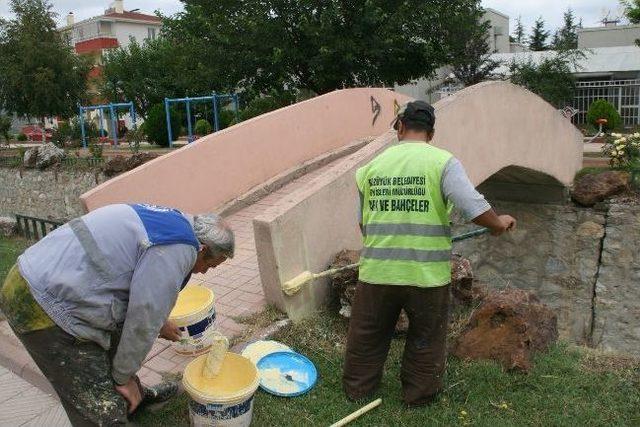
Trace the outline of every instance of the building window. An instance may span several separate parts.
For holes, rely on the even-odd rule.
[[[154,39],[156,38],[156,28],[148,28],[148,38],[153,40]]]

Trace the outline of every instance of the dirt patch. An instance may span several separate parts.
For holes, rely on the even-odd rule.
[[[556,341],[558,336],[556,315],[551,310],[541,303],[535,295],[530,292],[517,289],[505,289],[507,290],[487,294],[479,308],[475,310],[466,326],[454,344],[452,350],[453,354],[462,359],[491,359],[500,362],[505,368],[523,371],[528,371],[532,364],[532,355],[536,352],[546,350],[552,343]]]

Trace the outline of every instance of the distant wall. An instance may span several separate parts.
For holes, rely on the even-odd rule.
[[[104,176],[98,171],[93,170],[87,171],[59,170],[50,169],[41,171],[32,169],[22,170],[11,168],[0,168],[0,216],[20,214],[44,218],[65,220],[82,215],[84,211],[79,196],[105,180]]]
[[[525,89],[503,82],[493,82],[470,87],[435,104],[437,117],[435,144],[452,152],[461,160],[473,182],[478,185],[497,172],[513,165],[542,172],[539,177],[552,178],[565,185],[569,184],[581,166],[582,150],[582,137],[572,124],[548,103]],[[254,226],[260,272],[267,301],[288,312],[292,318],[301,318],[321,305],[328,292],[327,281],[319,281],[294,297],[287,297],[281,291],[281,284],[306,270],[314,272],[322,271],[340,250],[361,248],[361,239],[357,224],[358,199],[354,176],[357,169],[395,141],[395,132],[389,131],[356,153],[344,159],[316,180],[308,187],[292,194],[281,205],[271,209],[254,220]]]
[[[254,187],[287,170],[366,136],[378,135],[388,128],[394,116],[394,103],[404,104],[409,98],[385,89],[373,88],[360,88],[336,91],[263,115],[203,138],[186,147],[171,153],[115,178],[84,194],[81,199],[89,211],[110,203],[139,201],[174,206],[192,213],[208,212],[230,201]]]

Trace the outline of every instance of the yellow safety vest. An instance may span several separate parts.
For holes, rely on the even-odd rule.
[[[448,284],[451,279],[451,251],[452,247],[449,209],[441,191],[441,177],[446,164],[453,156],[449,153],[423,142],[406,142],[389,148],[356,173],[357,186],[363,197],[362,216],[364,247],[360,258],[359,279],[363,282],[388,285],[409,285],[421,287],[436,287]]]

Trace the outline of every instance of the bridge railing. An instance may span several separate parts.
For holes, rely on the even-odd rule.
[[[17,233],[28,239],[38,240],[43,238],[50,232],[64,224],[64,222],[39,218],[18,214],[16,214],[17,228]]]

